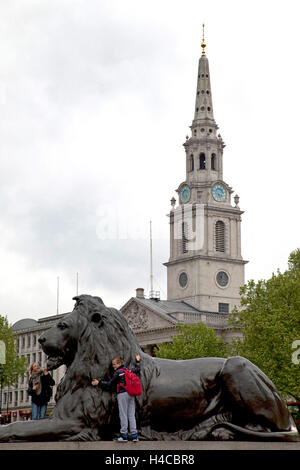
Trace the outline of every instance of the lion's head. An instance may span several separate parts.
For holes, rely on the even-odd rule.
[[[43,350],[48,357],[47,364],[48,369],[52,370],[64,364],[66,365],[74,380],[82,384],[90,380],[94,377],[103,377],[109,375],[111,360],[117,356],[122,356],[125,363],[129,366],[133,364],[137,353],[143,355],[148,363],[151,358],[142,352],[135,337],[124,316],[116,309],[106,307],[101,298],[88,295],[81,295],[73,298],[76,302],[73,311],[62,318],[39,338]]]
[[[64,364],[69,368],[73,361],[80,345],[87,336],[90,337],[92,333],[96,334],[96,329],[101,326],[103,319],[103,313],[107,310],[102,301],[99,297],[95,297],[84,295],[73,298],[76,302],[74,309],[71,313],[62,318],[51,328],[44,333],[38,340],[41,345],[43,350],[48,357],[47,364],[48,369],[52,370]]]

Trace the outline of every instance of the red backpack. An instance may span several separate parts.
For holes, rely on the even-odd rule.
[[[127,369],[119,369],[125,372],[125,381],[126,385],[121,384],[123,383],[118,384],[118,390],[120,384],[127,392],[130,396],[137,396],[141,395],[142,391],[141,384],[140,380],[135,373],[130,370],[131,369],[125,368]]]

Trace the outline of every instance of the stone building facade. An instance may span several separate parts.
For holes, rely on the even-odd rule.
[[[24,375],[19,377],[18,382],[8,387],[4,387],[2,391],[2,404],[1,408],[2,414],[2,421],[7,422],[11,422],[19,420],[27,420],[31,418],[31,397],[27,394],[29,375],[29,367],[34,362],[38,362],[42,368],[46,367],[46,356],[43,352],[39,343],[38,339],[42,334],[45,331],[54,324],[65,314],[41,318],[37,321],[29,318],[20,320],[14,324],[12,328],[15,339],[16,350],[19,356],[25,356],[27,359],[28,368]],[[49,414],[53,408],[55,403],[54,398],[56,391],[56,387],[63,376],[66,368],[63,366],[51,373],[56,385],[53,388],[53,392],[52,397],[48,405],[48,409],[47,413]]]
[[[130,325],[134,332],[142,349],[149,354],[153,355],[155,346],[161,343],[172,341],[172,337],[176,332],[176,326],[179,324],[194,324],[202,322],[214,329],[218,336],[223,338],[226,342],[230,342],[233,338],[241,335],[240,330],[234,330],[228,323],[229,314],[222,314],[198,309],[184,301],[176,300],[172,301],[168,300],[161,300],[157,297],[145,298],[144,293],[144,289],[140,288],[136,290],[136,297],[132,297],[120,309]]]

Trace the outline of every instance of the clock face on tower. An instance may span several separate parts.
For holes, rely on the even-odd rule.
[[[226,287],[229,281],[229,279],[228,274],[224,271],[219,271],[216,276],[217,284],[221,287]]]
[[[184,185],[186,186],[183,186],[180,192],[180,198],[182,203],[185,203],[189,201],[191,196],[191,191],[189,186],[188,185]]]
[[[226,188],[225,188],[223,184],[219,183],[218,183],[213,186],[212,191],[213,198],[218,202],[220,202],[225,201],[227,194]]]
[[[182,288],[186,287],[188,280],[188,278],[186,272],[182,272],[179,277],[179,283]]]

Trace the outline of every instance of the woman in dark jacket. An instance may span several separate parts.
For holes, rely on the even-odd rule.
[[[47,406],[52,394],[52,391],[51,387],[56,384],[52,377],[49,373],[47,369],[41,370],[39,364],[33,363],[30,367],[30,375],[28,387],[28,393],[32,398],[32,420],[42,419],[45,417]]]

